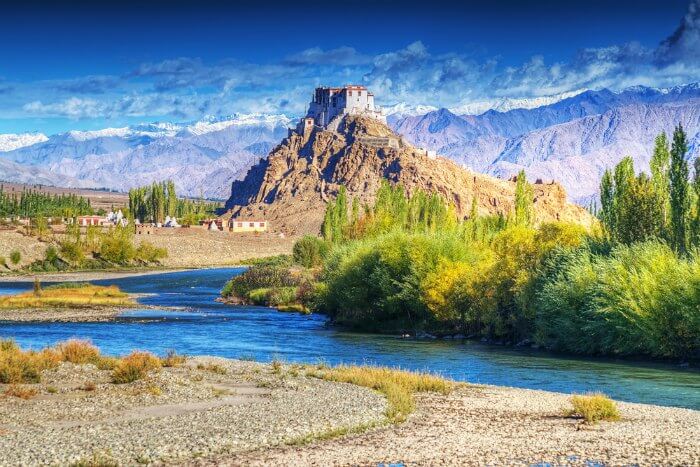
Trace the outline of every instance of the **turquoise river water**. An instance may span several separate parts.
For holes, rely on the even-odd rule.
[[[147,350],[161,354],[170,349],[189,355],[212,355],[234,358],[253,358],[259,361],[278,359],[289,362],[365,363],[429,371],[463,381],[572,393],[600,391],[620,400],[700,409],[700,371],[678,365],[568,357],[527,349],[506,348],[469,341],[419,340],[348,332],[329,326],[324,316],[281,313],[269,308],[224,305],[215,301],[221,288],[230,277],[241,272],[241,268],[223,268],[159,274],[94,282],[119,285],[125,291],[150,295],[140,299],[143,304],[182,307],[182,312],[143,310],[126,310],[117,321],[105,323],[28,323],[0,322],[0,338],[14,338],[24,348],[41,348],[72,337],[89,338],[107,354],[124,354],[134,349]],[[32,283],[0,283],[0,295],[32,288]]]

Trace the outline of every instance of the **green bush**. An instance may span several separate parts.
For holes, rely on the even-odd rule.
[[[102,235],[99,254],[102,259],[111,263],[121,265],[127,265],[135,259],[136,255],[136,249],[133,242],[134,233],[130,227],[120,227],[119,226],[110,229]]]
[[[249,295],[252,290],[264,288],[283,287],[296,287],[302,278],[293,275],[287,267],[271,266],[263,265],[265,266],[252,266],[243,273],[233,278],[226,284],[222,290],[222,295],[226,297],[233,296],[243,300],[249,299]]]
[[[143,241],[136,249],[135,255],[135,259],[136,259],[145,263],[153,263],[158,262],[163,259],[167,257],[168,253],[166,249],[162,248],[156,247],[150,243]]]
[[[434,271],[441,260],[446,259],[454,261],[472,261],[475,253],[456,233],[416,233],[412,234],[396,231],[369,239],[347,243],[335,248],[329,256],[323,271],[324,289],[319,298],[319,306],[335,320],[348,325],[380,330],[386,326],[416,328],[434,320],[422,299],[421,282],[429,272]]]
[[[595,255],[585,249],[554,257],[548,269],[556,271],[546,278],[536,300],[538,313],[536,337],[539,343],[553,349],[579,353],[632,355],[639,354],[670,358],[688,358],[697,354],[700,343],[700,259],[696,256],[686,259],[678,258],[667,245],[655,241],[615,247],[609,256]]]
[[[565,415],[579,417],[583,418],[586,423],[593,424],[599,421],[616,421],[620,419],[620,415],[615,402],[603,394],[599,393],[591,393],[584,395],[575,395],[571,397],[571,403],[574,409],[565,410]]]
[[[70,239],[68,239],[61,242],[59,246],[61,255],[65,260],[74,265],[80,265],[85,260],[85,255],[82,246],[79,241],[77,241]]]
[[[20,263],[22,256],[20,251],[18,250],[13,250],[10,254],[10,260],[14,266]]]
[[[328,244],[323,240],[314,236],[306,235],[295,243],[293,249],[293,256],[294,262],[308,268],[316,267],[321,265],[323,260],[328,253]]]

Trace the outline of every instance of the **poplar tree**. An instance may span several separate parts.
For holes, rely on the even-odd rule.
[[[688,179],[689,175],[688,165],[685,156],[688,149],[686,135],[680,123],[674,131],[671,152],[671,159],[669,175],[670,183],[670,221],[672,245],[678,253],[683,254],[687,253],[687,244],[688,234],[687,223],[690,204]]]
[[[615,232],[615,209],[614,205],[615,191],[612,174],[610,170],[606,169],[601,180],[600,187],[601,208],[600,215],[600,219],[605,227],[606,231],[609,236],[613,237]]]
[[[534,196],[533,189],[527,180],[524,170],[521,170],[518,174],[516,182],[515,197],[515,221],[516,225],[529,225],[533,222],[534,200]]]
[[[700,157],[695,159],[694,164],[693,188],[695,201],[694,212],[691,228],[691,239],[694,247],[700,247]]]
[[[669,177],[670,159],[670,153],[666,133],[661,133],[656,138],[652,157],[650,163],[651,180],[655,191],[657,192],[661,206],[661,218],[662,230],[665,235],[669,220],[670,204],[670,181]]]

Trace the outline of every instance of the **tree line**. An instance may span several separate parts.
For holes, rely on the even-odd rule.
[[[191,200],[178,197],[175,185],[171,179],[163,182],[154,182],[150,185],[140,187],[129,190],[129,213],[132,218],[143,222],[164,223],[166,216],[177,218],[181,224],[186,225],[197,224],[200,220],[215,214],[220,205],[216,203],[202,200]]]
[[[49,194],[29,189],[23,189],[20,193],[6,192],[4,186],[0,184],[0,217],[11,217],[15,216],[35,218],[36,217],[72,217],[93,214],[93,210],[89,199],[73,194]]]
[[[629,245],[640,241],[657,240],[667,243],[679,255],[687,255],[692,249],[700,247],[700,157],[694,161],[693,174],[691,178],[687,157],[688,145],[687,138],[682,126],[678,125],[674,131],[670,146],[665,132],[657,136],[650,164],[651,176],[644,172],[637,174],[631,157],[624,157],[613,170],[606,170],[601,180],[600,190],[601,206],[598,214],[607,234],[613,241]]]

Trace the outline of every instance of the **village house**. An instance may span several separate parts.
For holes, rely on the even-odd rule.
[[[365,86],[357,85],[347,85],[342,87],[320,87],[316,88],[306,116],[302,118],[297,128],[298,132],[303,133],[315,125],[326,128],[338,117],[348,114],[353,115],[365,115],[385,122],[385,118],[379,108],[375,106],[374,96]]]
[[[268,229],[268,221],[255,221],[239,219],[231,218],[229,221],[229,230],[232,232],[266,232]]]
[[[84,215],[77,217],[77,225],[82,227],[93,226],[102,226],[107,220],[101,216],[97,215]]]

